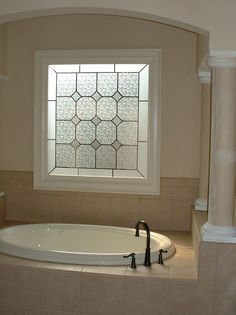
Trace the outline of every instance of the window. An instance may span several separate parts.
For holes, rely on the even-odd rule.
[[[158,194],[159,185],[159,145],[160,129],[159,98],[160,50],[83,50],[79,51],[36,51],[35,66],[35,110],[34,185],[36,189],[59,189],[68,190]]]

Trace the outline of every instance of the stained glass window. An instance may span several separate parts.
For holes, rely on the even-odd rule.
[[[149,71],[149,64],[83,64],[48,65],[48,140],[50,147],[54,146],[55,157],[54,161],[51,153],[48,174],[57,169],[78,169],[78,175],[83,175],[88,170],[110,170],[110,177],[122,176],[126,177],[129,172],[136,172],[136,177],[147,178],[147,151],[148,133]]]

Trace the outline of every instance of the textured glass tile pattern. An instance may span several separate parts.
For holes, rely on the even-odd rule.
[[[67,74],[69,73],[63,74],[64,73],[59,73],[57,76],[57,96],[71,96],[76,90],[76,74],[72,73]]]
[[[81,145],[76,151],[76,167],[83,168],[95,168],[95,150],[92,146],[88,145]]]
[[[118,103],[118,115],[122,120],[126,120],[137,121],[138,119],[138,98],[134,97],[133,98],[123,97]]]
[[[82,120],[89,120],[93,118],[96,114],[96,103],[94,99],[90,97],[83,97],[79,99],[77,103],[77,113],[78,117]]]
[[[76,139],[82,144],[91,144],[95,139],[95,126],[92,122],[88,121],[80,121],[80,122],[76,127]]]
[[[102,97],[97,103],[97,113],[98,117],[102,120],[111,120],[116,116],[117,104],[117,103],[113,98],[109,97]]]
[[[71,168],[75,167],[75,152],[74,148],[70,145],[68,145],[56,144],[56,167],[67,167]]]
[[[117,138],[119,142],[123,145],[137,145],[137,123],[135,122],[122,122],[117,128]]]
[[[72,98],[68,97],[58,97],[57,100],[57,119],[60,120],[68,120],[72,119],[75,114],[75,102]]]
[[[56,142],[59,143],[71,143],[75,138],[75,125],[70,121],[57,121],[56,128]]]
[[[109,144],[113,143],[116,139],[116,127],[113,122],[105,121],[103,121],[99,123],[97,127],[97,140],[102,144]]]
[[[96,167],[99,168],[110,169],[114,169],[116,165],[116,151],[113,147],[109,146],[101,145],[97,150],[97,154]]]
[[[112,96],[117,90],[117,73],[98,73],[98,81],[97,88],[99,93],[103,96]]]
[[[140,155],[138,135],[147,129],[148,118],[148,91],[149,69],[148,65],[136,64],[110,64],[104,65],[94,64],[83,65],[73,65],[70,71],[70,65],[54,66],[53,75],[49,75],[49,86],[56,86],[54,111],[55,115],[49,115],[50,124],[54,124],[55,136],[55,167],[60,168],[97,169],[110,170],[110,174],[116,174],[111,170],[124,171],[136,171],[141,174],[139,168]],[[148,139],[142,136],[143,142],[147,144]],[[47,97],[52,97],[51,87]],[[144,97],[146,102],[145,112],[143,104]]]
[[[124,96],[138,96],[138,73],[120,73],[119,76],[119,92]]]
[[[77,92],[82,96],[89,96],[93,95],[96,91],[96,73],[79,73],[77,76]]]
[[[135,146],[123,146],[119,148],[117,152],[117,168],[120,169],[136,169],[137,167],[137,147]]]

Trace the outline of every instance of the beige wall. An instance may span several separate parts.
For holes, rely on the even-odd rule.
[[[199,147],[200,105],[200,85],[195,74],[196,64],[196,35],[192,33],[160,24],[137,19],[106,16],[70,15],[72,16],[57,16],[32,19],[9,23],[7,27],[7,73],[11,80],[0,82],[2,90],[1,99],[1,112],[0,121],[1,125],[0,144],[1,148],[0,163],[0,170],[19,170],[32,171],[33,167],[33,87],[34,65],[34,51],[47,49],[116,48],[159,48],[163,49],[162,64],[162,100],[161,109],[162,113],[161,124],[161,177],[182,177],[193,178],[199,176]]]
[[[6,54],[7,38],[7,34],[6,29],[7,31],[7,25],[3,25],[5,24],[1,25],[0,26],[0,75],[5,75],[6,73]]]
[[[61,1],[47,0],[34,1],[30,0],[14,0],[8,1],[0,0],[0,22],[8,21],[14,19],[51,14],[74,13],[94,13],[103,12],[120,15],[127,15],[162,21],[170,25],[175,25],[187,29],[196,30],[202,32],[210,31],[210,49],[215,50],[236,50],[236,20],[235,18],[236,4],[235,0],[220,1],[210,0],[177,0],[168,0],[170,1],[156,0],[135,1],[131,0],[105,0],[101,1],[95,0],[86,1],[82,0],[59,0]]]

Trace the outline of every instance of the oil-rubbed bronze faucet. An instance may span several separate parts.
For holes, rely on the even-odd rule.
[[[136,224],[135,229],[136,227],[136,231],[135,236],[138,237],[139,237],[139,231],[140,225],[142,225],[146,231],[147,237],[146,249],[145,254],[144,266],[151,266],[150,255],[150,230],[148,224],[143,220],[139,220]]]

